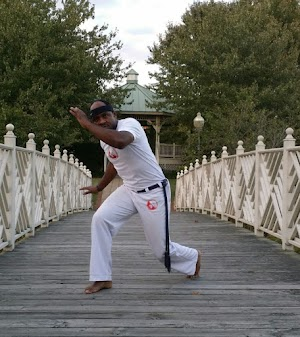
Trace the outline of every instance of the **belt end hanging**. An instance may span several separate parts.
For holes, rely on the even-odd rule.
[[[170,257],[169,252],[165,252],[165,266],[167,269],[170,274],[171,268],[171,261]]]

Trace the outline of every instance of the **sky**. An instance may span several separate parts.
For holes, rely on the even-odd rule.
[[[147,65],[146,61],[150,54],[148,47],[158,41],[158,36],[166,31],[168,23],[173,23],[177,24],[181,22],[181,17],[195,0],[90,0],[90,3],[95,5],[95,19],[88,23],[93,26],[98,25],[108,24],[108,31],[117,30],[117,34],[116,39],[121,41],[123,45],[120,55],[126,66],[129,62],[133,64],[132,68],[139,74],[137,82],[141,85],[145,85],[155,82],[148,75],[149,71],[158,70],[157,66]]]

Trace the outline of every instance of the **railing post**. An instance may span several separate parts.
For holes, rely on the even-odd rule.
[[[226,180],[225,171],[225,159],[223,159],[228,157],[227,147],[225,146],[222,147],[221,164],[221,209],[222,207],[221,214],[221,219],[226,220],[228,220],[226,216],[226,219],[224,215],[225,211],[225,178]]]
[[[282,161],[283,171],[283,184],[282,216],[282,249],[284,250],[292,248],[289,243],[289,239],[291,232],[288,225],[289,205],[290,200],[289,195],[288,188],[289,190],[289,184],[290,180],[289,171],[292,166],[291,159],[289,152],[289,148],[295,147],[295,139],[293,136],[294,130],[291,128],[286,128],[286,136],[283,142],[283,157]]]
[[[259,202],[260,182],[260,164],[261,160],[259,152],[265,150],[264,137],[261,135],[257,136],[258,142],[256,145],[255,158],[255,190],[254,211],[254,231],[255,235],[259,236],[263,236],[264,234],[263,232],[259,230],[259,228],[261,224],[261,217],[259,213]]]
[[[241,160],[240,155],[244,153],[243,142],[241,140],[237,142],[238,146],[236,149],[236,165],[235,170],[236,174],[235,179],[235,188],[236,194],[234,202],[235,206],[235,226],[238,227],[243,227],[243,225],[239,220],[241,212],[241,207],[240,203],[241,199],[241,187],[240,183],[241,173],[240,175],[241,167]]]
[[[187,195],[188,191],[187,190],[187,182],[188,176],[187,178],[188,172],[189,174],[188,167],[186,166],[184,166],[184,178],[183,176],[184,184],[184,211],[188,210],[187,199]]]
[[[45,185],[46,198],[47,204],[45,212],[45,224],[41,226],[47,227],[49,224],[50,203],[51,202],[50,193],[50,155],[49,140],[45,139],[43,142],[44,146],[42,148],[42,153],[46,156],[45,161],[45,169],[46,175],[45,179],[46,187]]]
[[[67,203],[69,186],[69,180],[67,174],[68,167],[66,166],[68,165],[64,164],[68,162],[68,156],[67,151],[65,148],[63,151],[61,165],[62,170],[61,171],[61,176],[60,180],[62,183],[61,189],[62,195],[62,200],[63,204],[62,209],[62,214],[66,215],[68,211],[68,207]]]
[[[187,194],[189,197],[187,198],[190,198],[189,203],[189,211],[191,212],[195,211],[195,193],[194,195],[195,189],[195,178],[194,176],[195,170],[193,166],[193,163],[190,163],[188,176],[189,182],[189,190]],[[193,203],[194,201],[194,205],[193,207]]]
[[[30,192],[31,200],[30,221],[30,225],[31,229],[29,233],[27,234],[30,236],[34,236],[35,232],[35,223],[36,201],[36,187],[35,189],[36,183],[36,144],[34,140],[35,136],[34,133],[29,133],[28,136],[28,140],[26,144],[26,149],[30,150],[31,152],[31,174],[30,172],[31,177]]]
[[[193,196],[195,205],[194,206],[194,211],[196,212],[200,212],[199,198],[200,194],[200,187],[199,172],[198,168],[200,167],[199,160],[197,159],[195,160],[194,171],[194,185]]]
[[[6,127],[7,132],[4,138],[4,144],[11,147],[11,159],[9,164],[11,169],[9,182],[10,194],[10,199],[11,201],[9,211],[9,222],[10,226],[9,231],[8,245],[7,250],[13,250],[15,246],[16,222],[16,203],[15,205],[16,197],[17,174],[16,167],[16,137],[13,131],[15,126],[12,124],[7,124]]]
[[[209,192],[210,208],[210,213],[212,216],[214,208],[213,201],[214,200],[213,195],[213,180],[214,170],[213,165],[214,167],[214,163],[217,159],[215,155],[215,151],[211,151],[210,166],[210,171],[209,184],[208,189],[209,187]]]
[[[54,157],[58,159],[57,166],[58,164],[57,175],[57,184],[56,189],[57,187],[56,196],[56,204],[57,202],[56,211],[56,220],[59,220],[61,216],[62,212],[62,209],[60,205],[61,205],[62,201],[60,197],[61,189],[61,158],[60,145],[56,144],[58,145],[55,145]]]

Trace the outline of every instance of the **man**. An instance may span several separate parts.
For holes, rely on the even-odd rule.
[[[117,174],[123,179],[123,184],[107,198],[95,213],[92,220],[91,231],[90,281],[94,282],[85,289],[85,293],[89,294],[112,287],[112,259],[111,255],[112,239],[124,223],[134,214],[139,213],[143,226],[146,239],[156,257],[163,263],[166,246],[169,252],[173,269],[185,274],[191,278],[198,277],[200,269],[200,254],[197,250],[182,246],[169,240],[169,236],[166,232],[166,221],[168,222],[170,206],[170,187],[150,147],[145,133],[139,122],[132,118],[118,120],[112,106],[104,100],[97,100],[90,106],[90,120],[83,111],[76,107],[71,107],[70,112],[77,120],[82,127],[86,129],[98,139],[109,161],[105,174],[97,186],[82,187],[84,194],[101,192],[114,178]]]

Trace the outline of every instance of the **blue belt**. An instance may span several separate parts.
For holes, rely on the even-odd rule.
[[[167,185],[167,179],[165,179],[160,183],[158,183],[148,187],[142,190],[137,191],[137,193],[144,193],[150,191],[159,187],[162,187]]]

